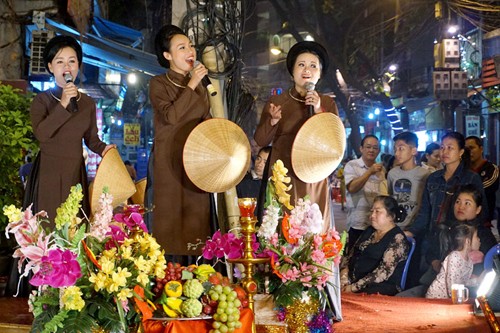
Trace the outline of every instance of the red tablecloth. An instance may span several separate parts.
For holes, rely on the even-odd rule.
[[[452,332],[457,333],[489,333],[490,329],[484,317],[477,317],[472,314],[472,304],[455,305],[449,300],[442,300],[419,298],[405,298],[375,295],[342,294],[342,305],[343,321],[333,325],[338,333],[361,332],[382,332],[386,333],[413,332],[419,332],[428,331],[434,333]]]
[[[144,323],[144,332],[147,333],[208,333],[211,328],[212,320],[182,320],[165,321],[149,320]],[[234,330],[234,333],[246,333],[251,332],[251,327],[253,320],[253,312],[248,309],[244,309],[241,313],[240,319],[242,323],[242,328]]]

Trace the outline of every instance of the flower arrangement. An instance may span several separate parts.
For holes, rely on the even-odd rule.
[[[291,205],[288,192],[291,188],[288,172],[281,160],[277,160],[272,168],[272,175],[268,183],[264,216],[252,243],[254,257],[270,257],[271,275],[264,269],[258,272],[255,278],[262,280],[267,279],[268,290],[273,296],[275,305],[280,309],[277,316],[280,321],[286,320],[292,332],[331,332],[330,317],[322,309],[327,301],[325,286],[331,282],[334,272],[334,266],[339,264],[347,237],[345,231],[341,236],[333,227],[324,232],[324,221],[319,206],[307,197],[298,199],[295,206]],[[243,252],[243,240],[231,233],[223,234],[217,232],[204,244],[203,255],[206,259],[221,258],[233,259],[242,257]]]
[[[81,186],[77,185],[71,188],[71,192],[67,199],[57,210],[55,221],[55,231],[49,232],[43,227],[48,221],[48,215],[43,211],[33,214],[29,206],[24,212],[12,205],[2,209],[9,220],[5,235],[13,234],[19,246],[13,256],[19,259],[19,270],[23,277],[29,277],[32,273],[29,283],[39,288],[29,296],[30,311],[35,315],[32,330],[36,332],[91,332],[101,329],[107,332],[128,332],[130,328],[138,325],[142,319],[147,319],[152,316],[152,308],[146,301],[152,297],[151,287],[153,279],[165,277],[166,263],[164,253],[154,238],[148,233],[142,218],[142,207],[137,205],[125,206],[122,213],[113,215],[112,196],[104,191],[99,200],[100,207],[91,221],[78,217],[83,196]]]
[[[266,201],[266,208],[261,225],[257,233],[261,248],[270,256],[273,275],[270,281],[270,291],[274,297],[276,305],[285,307],[291,305],[296,299],[301,299],[304,292],[321,293],[333,275],[333,266],[339,264],[346,239],[346,234],[341,235],[333,228],[323,231],[323,217],[318,205],[310,201],[307,197],[298,199],[295,206],[290,205],[290,195],[286,192],[291,189],[290,178],[286,176],[288,171],[284,166],[281,160],[277,160],[272,168],[272,175],[268,183]]]

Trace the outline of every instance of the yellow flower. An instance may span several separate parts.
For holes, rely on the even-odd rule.
[[[127,299],[132,297],[133,295],[133,293],[131,289],[127,288],[123,288],[117,295],[118,300],[122,301],[126,301]]]
[[[118,267],[117,271],[112,273],[112,279],[118,286],[122,287],[126,285],[128,276],[129,277],[132,276],[132,273],[128,272],[128,269],[126,268]]]
[[[79,287],[75,286],[71,286],[69,287],[64,289],[61,299],[65,309],[70,310],[74,310],[81,311],[85,305],[85,303],[81,296],[82,296],[82,293]]]
[[[139,273],[137,277],[137,282],[143,286],[148,286],[149,282],[149,278],[148,274],[144,273]]]
[[[283,204],[286,208],[290,210],[294,208],[290,203],[290,194],[286,193],[292,188],[292,185],[287,186],[286,184],[290,183],[291,179],[285,175],[287,175],[288,169],[284,167],[282,160],[277,160],[273,166],[272,169],[273,176],[271,178],[272,182],[274,183],[276,194],[278,197],[278,201]]]
[[[91,273],[91,277],[90,275],[89,280],[92,283],[94,283],[94,290],[97,291],[98,291],[105,288],[107,279],[107,275],[105,273],[101,272],[100,272],[96,275],[95,273]]]
[[[114,270],[115,266],[114,258],[112,259],[102,256],[99,260],[99,263],[101,266],[102,271],[107,274],[112,274]]]
[[[148,261],[144,259],[144,258],[142,255],[140,256],[134,260],[134,262],[136,266],[140,271],[145,272],[149,271],[151,266],[150,265]]]
[[[102,253],[102,257],[105,257],[109,259],[113,259],[115,258],[117,253],[117,249],[116,248],[112,248],[108,250],[104,250]]]
[[[132,253],[132,247],[130,246],[123,246],[122,244],[121,249],[121,254],[123,259],[129,259],[131,258],[133,254]]]
[[[4,206],[3,208],[3,212],[5,216],[7,216],[9,223],[17,222],[21,220],[22,218],[22,213],[21,209],[17,208],[13,205],[8,205],[10,206]]]

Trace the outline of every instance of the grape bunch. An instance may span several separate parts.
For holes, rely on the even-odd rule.
[[[168,262],[165,271],[165,277],[162,279],[156,277],[156,283],[152,290],[155,295],[155,298],[159,298],[162,294],[165,285],[170,281],[175,280],[180,281],[182,276],[182,271],[187,268],[182,266],[178,263]]]
[[[215,285],[210,289],[209,293],[210,301],[217,302],[217,308],[213,316],[214,319],[210,333],[223,333],[232,332],[236,329],[241,327],[242,325],[240,321],[240,312],[241,302],[238,298],[238,294],[229,286]]]

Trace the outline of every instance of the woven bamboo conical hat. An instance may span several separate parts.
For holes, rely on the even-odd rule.
[[[243,178],[249,167],[250,163],[250,145],[247,137],[243,130],[236,124],[226,119],[218,118],[214,118],[205,121],[201,123],[190,133],[185,144],[183,154],[183,162],[186,173],[191,181],[199,188],[207,192],[218,193],[226,191],[238,184]]]
[[[147,182],[147,178],[145,177],[135,182],[136,191],[130,198],[133,204],[144,204],[144,199]]]
[[[342,160],[346,146],[346,134],[344,126],[340,118],[332,113],[325,112],[315,115],[306,121],[299,130],[295,138],[292,146],[291,159],[293,170],[300,180],[307,183],[314,183],[322,180],[326,178],[335,170]]]
[[[96,176],[90,188],[90,201],[92,215],[99,207],[99,198],[103,192],[104,188],[113,196],[112,206],[114,208],[123,203],[136,192],[136,187],[125,166],[117,149],[110,149],[103,157],[96,172]]]

